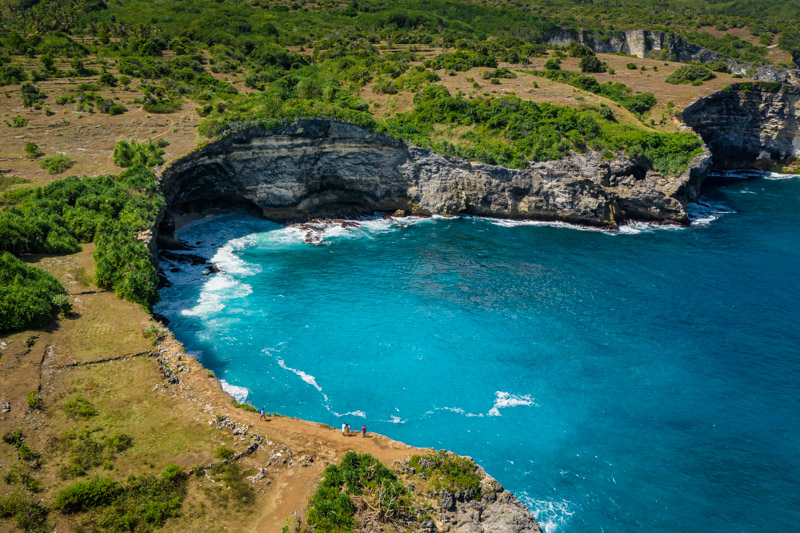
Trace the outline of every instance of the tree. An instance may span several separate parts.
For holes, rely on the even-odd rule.
[[[580,68],[582,72],[587,73],[596,73],[605,72],[606,68],[604,64],[598,59],[596,55],[592,55],[583,57],[580,62]]]

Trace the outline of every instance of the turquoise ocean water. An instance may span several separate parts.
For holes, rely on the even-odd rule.
[[[660,228],[637,224],[616,232],[589,231],[562,226],[465,218],[366,221],[356,229],[329,228],[320,247],[303,243],[301,232],[242,214],[215,216],[187,224],[178,234],[223,270],[205,277],[201,267],[163,263],[174,286],[164,289],[157,311],[167,316],[178,338],[222,379],[233,396],[268,410],[340,426],[343,421],[416,445],[446,448],[474,458],[532,509],[547,531],[791,531],[800,517],[800,179],[750,181],[711,190],[693,210],[696,221],[690,228]]]

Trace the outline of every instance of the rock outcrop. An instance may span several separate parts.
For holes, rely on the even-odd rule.
[[[477,471],[481,478],[481,492],[482,496],[480,500],[446,492],[441,497],[441,508],[437,517],[438,526],[435,530],[450,533],[491,533],[495,532],[514,533],[542,533],[540,527],[531,513],[515,496],[485,472],[483,468],[477,465]]]
[[[692,43],[675,34],[649,30],[636,30],[612,32],[608,35],[602,35],[584,30],[554,30],[547,35],[548,44],[566,46],[574,42],[580,43],[599,53],[623,53],[642,58],[649,57],[680,62],[697,62],[708,63],[714,61],[721,61],[725,63],[732,74],[741,74],[762,81],[796,83],[800,82],[800,69],[787,69],[769,65],[756,65],[739,61]]]
[[[773,87],[766,84],[742,84],[732,85],[728,90],[720,91],[698,100],[686,108],[681,115],[682,121],[700,135],[713,153],[714,165],[721,168],[746,168],[756,166],[786,164],[800,158],[800,110],[797,105],[800,100],[800,87]]]
[[[169,210],[174,213],[248,207],[270,219],[289,223],[317,218],[370,215],[376,211],[393,212],[399,209],[411,214],[473,215],[567,221],[578,224],[613,227],[626,218],[683,223],[688,221],[684,203],[695,199],[707,166],[707,154],[696,159],[690,169],[676,179],[663,177],[637,162],[620,158],[606,162],[598,153],[576,154],[564,160],[533,164],[528,170],[515,170],[444,156],[355,126],[326,120],[307,120],[269,130],[256,127],[230,135],[174,162],[160,177]],[[160,242],[174,244],[168,212],[161,224]]]

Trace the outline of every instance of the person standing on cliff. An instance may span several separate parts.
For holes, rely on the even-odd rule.
[[[260,420],[262,419],[266,421],[267,421],[265,414],[265,410],[262,408],[260,411]]]
[[[346,435],[349,436],[350,430],[350,426],[348,423],[346,426]]]
[[[366,436],[366,427],[367,426],[363,425],[361,430],[362,432],[362,438],[365,438]]]
[[[342,435],[345,436],[346,434],[346,424],[344,423],[342,423]]]

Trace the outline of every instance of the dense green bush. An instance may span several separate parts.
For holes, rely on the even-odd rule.
[[[119,483],[106,478],[98,478],[76,483],[62,490],[57,494],[54,505],[60,511],[67,514],[87,511],[99,507],[108,505],[115,501],[124,490]]]
[[[408,464],[419,472],[424,472],[427,479],[432,481],[434,487],[437,491],[446,490],[452,493],[461,491],[473,493],[475,499],[480,499],[480,477],[477,472],[477,468],[474,462],[466,458],[441,450],[424,456],[416,455],[412,456]]]
[[[135,140],[127,141],[122,140],[117,142],[113,152],[113,160],[115,165],[126,168],[137,164],[141,164],[147,166],[154,166],[162,164],[164,160],[162,156],[165,152],[157,144],[150,141],[143,143],[137,143]]]
[[[350,531],[355,525],[355,508],[350,496],[361,495],[369,501],[371,506],[385,518],[394,518],[400,516],[408,505],[409,499],[402,485],[398,480],[395,474],[371,455],[347,452],[339,465],[329,465],[325,468],[322,481],[309,502],[308,511],[308,523],[317,531],[321,533]],[[381,493],[381,498],[374,497],[377,492]]]
[[[36,143],[32,142],[27,142],[24,149],[27,158],[31,159],[35,159],[45,154],[41,149]]]
[[[702,82],[716,77],[712,71],[707,66],[697,63],[692,63],[694,64],[682,65],[666,78],[665,82],[672,84],[685,84],[692,83],[697,81]]]
[[[94,260],[97,266],[95,280],[99,286],[113,289],[116,294],[133,302],[150,305],[158,301],[157,276],[147,246],[138,240],[137,233],[151,226],[163,204],[153,173],[141,164],[136,164],[116,177],[102,176],[82,179],[72,176],[26,192],[18,205],[0,213],[0,249],[14,253],[73,253],[79,249],[79,242],[95,242]]]
[[[43,327],[58,313],[65,310],[64,302],[57,297],[64,295],[65,291],[60,282],[50,274],[27,265],[7,252],[1,252],[0,257],[0,334],[19,330]],[[3,220],[0,218],[0,235],[3,234]]]
[[[74,161],[66,155],[61,153],[57,153],[52,156],[45,158],[40,164],[40,168],[47,170],[51,174],[58,174],[65,171],[74,165]]]
[[[18,115],[12,118],[11,122],[6,121],[6,124],[14,128],[18,128],[25,127],[29,123],[29,119]]]
[[[582,72],[587,73],[598,73],[605,72],[607,68],[605,64],[598,59],[596,55],[589,55],[581,58],[579,65]]]
[[[30,107],[39,108],[47,96],[44,92],[38,89],[33,85],[29,83],[23,83],[21,90],[22,99],[24,107]]]

